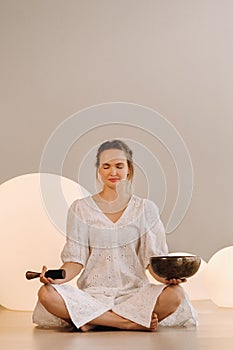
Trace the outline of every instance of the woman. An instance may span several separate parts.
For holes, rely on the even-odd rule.
[[[64,326],[71,324],[83,331],[88,331],[99,325],[129,330],[143,330],[156,331],[159,322],[163,325],[178,325],[197,324],[196,314],[186,294],[180,285],[182,281],[178,279],[166,280],[158,277],[152,270],[149,263],[150,257],[154,255],[164,255],[168,253],[163,224],[160,220],[157,206],[151,201],[131,194],[128,185],[132,182],[134,171],[132,156],[132,152],[126,144],[120,140],[105,141],[98,149],[96,165],[96,174],[102,183],[102,191],[96,194],[73,202],[68,212],[67,225],[67,240],[61,256],[63,261],[61,268],[66,271],[66,278],[62,280],[54,280],[45,277],[46,268],[44,266],[39,280],[44,284],[38,292],[39,300],[33,315],[33,321],[41,326],[56,325]],[[161,283],[156,285],[149,282],[145,273],[146,269]],[[78,288],[65,284],[83,271],[77,282]]]

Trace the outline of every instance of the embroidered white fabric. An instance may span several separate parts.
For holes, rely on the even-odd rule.
[[[85,267],[77,282],[77,288],[66,284],[52,285],[63,298],[73,323],[78,328],[110,309],[121,316],[149,328],[151,320],[151,314],[158,297],[165,285],[150,284],[144,270],[148,267],[150,257],[154,255],[166,255],[168,251],[164,228],[159,216],[158,208],[152,201],[132,195],[127,207],[118,221],[114,223],[101,211],[91,196],[73,202],[69,210],[67,220],[67,240],[61,255],[63,262],[79,262]],[[197,315],[185,292],[185,299],[175,312],[159,323],[164,326],[187,325],[197,325]],[[38,302],[33,314],[33,322],[41,326],[55,326],[66,327],[68,323],[52,315]]]

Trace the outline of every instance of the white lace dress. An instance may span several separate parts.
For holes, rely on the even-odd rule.
[[[66,284],[60,285],[56,284],[52,285],[63,298],[73,323],[79,328],[93,319],[110,310],[121,316],[146,327],[150,325],[152,311],[159,295],[167,285],[161,284],[151,284],[145,273],[150,257],[156,255],[166,255],[168,252],[163,224],[160,219],[158,208],[152,201],[132,195],[127,207],[118,221],[114,223],[101,211],[91,196],[74,201],[69,210],[67,220],[67,240],[61,255],[63,262],[77,262],[82,264],[84,268],[82,273],[77,282],[77,288]],[[159,323],[164,326],[185,325],[197,325],[197,314],[192,306],[186,293],[185,298],[176,311]],[[33,322],[43,327],[54,326],[67,327],[66,322],[51,314],[38,302],[33,314]]]

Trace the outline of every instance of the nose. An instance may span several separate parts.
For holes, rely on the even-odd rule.
[[[115,175],[116,173],[116,167],[114,166],[110,168],[110,173],[111,175]]]

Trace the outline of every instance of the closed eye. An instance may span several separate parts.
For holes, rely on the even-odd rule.
[[[103,169],[108,169],[109,167],[109,165],[108,164],[104,164],[103,167]]]
[[[125,165],[124,163],[117,163],[116,166],[118,169],[123,169]],[[107,169],[111,166],[107,163],[106,163],[102,165],[103,167],[103,169]]]

